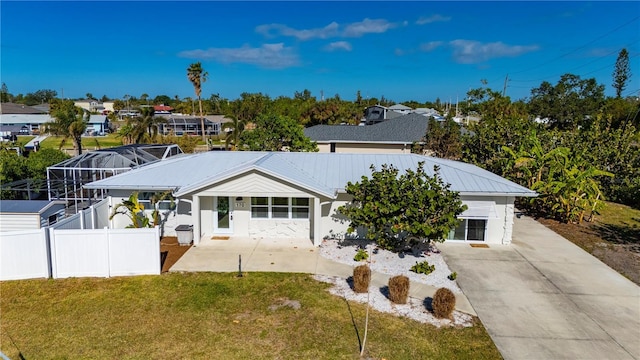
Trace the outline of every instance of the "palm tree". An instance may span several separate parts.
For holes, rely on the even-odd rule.
[[[128,124],[131,128],[132,142],[138,144],[145,141],[154,142],[158,134],[159,129],[158,124],[165,121],[165,119],[161,117],[155,116],[155,112],[153,108],[149,107],[144,107],[140,109],[140,115],[132,119]]]
[[[245,129],[245,120],[239,120],[236,116],[230,115],[225,115],[225,117],[229,118],[233,121],[222,124],[222,130],[228,131],[225,140],[226,144],[226,148],[229,149],[229,146],[232,142],[233,146],[233,150],[237,150],[238,148],[240,136]]]
[[[207,142],[206,141],[203,113],[202,106],[201,96],[202,84],[207,81],[208,77],[208,72],[204,71],[202,67],[200,62],[192,63],[187,70],[187,76],[189,80],[194,86],[195,93],[198,99],[199,105],[201,124],[203,141]]]
[[[89,117],[89,113],[80,108],[75,106],[73,100],[54,100],[51,104],[51,115],[54,120],[45,124],[45,131],[63,137],[63,141],[60,146],[61,148],[67,139],[72,139],[74,149],[76,155],[82,155],[81,135],[86,131]]]

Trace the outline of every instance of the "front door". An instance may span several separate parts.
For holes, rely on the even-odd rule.
[[[214,233],[219,233],[228,234],[233,232],[233,214],[232,203],[229,197],[214,197]]]

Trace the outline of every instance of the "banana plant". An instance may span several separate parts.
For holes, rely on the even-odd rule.
[[[141,228],[152,227],[149,219],[146,215],[144,205],[139,202],[138,197],[138,192],[135,192],[130,195],[128,199],[117,205],[114,209],[109,219],[113,219],[116,215],[120,214],[128,216],[132,223],[126,227],[128,228]]]

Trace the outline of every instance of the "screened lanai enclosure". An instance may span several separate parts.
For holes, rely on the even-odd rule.
[[[69,207],[73,206],[77,211],[105,198],[107,194],[104,190],[92,190],[84,189],[82,185],[126,172],[134,168],[175,156],[183,153],[179,146],[174,144],[160,145],[135,144],[89,152],[80,155],[47,168],[47,186],[49,200],[60,200],[67,201]]]

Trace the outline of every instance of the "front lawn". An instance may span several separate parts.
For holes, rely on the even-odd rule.
[[[304,274],[250,273],[240,279],[230,273],[170,273],[159,276],[147,276],[104,279],[76,279],[12,281],[0,283],[0,306],[1,314],[0,348],[11,358],[18,359],[18,350],[27,359],[61,358],[112,359],[353,359],[359,358],[359,342],[364,332],[365,305],[348,302],[327,292],[328,284],[319,282]],[[370,315],[366,356],[377,359],[501,359],[500,354],[479,321],[471,328],[437,328],[414,321],[372,311]],[[270,310],[271,305],[281,305],[286,299],[299,301],[301,309],[286,306]]]
[[[640,210],[623,205],[609,202],[593,222],[584,222],[580,224],[566,224],[546,219],[539,219],[539,221],[562,236],[579,246],[640,286]]]

